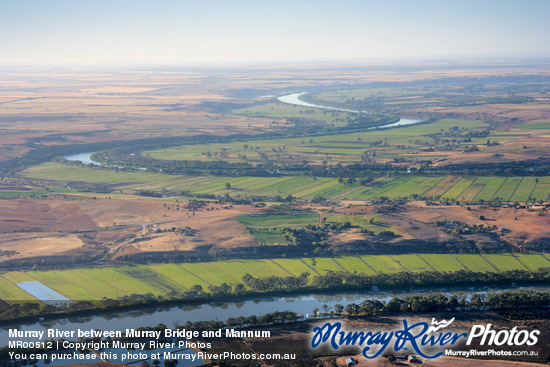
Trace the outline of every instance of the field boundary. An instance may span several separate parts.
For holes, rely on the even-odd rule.
[[[357,256],[357,258],[358,258],[372,270],[373,270],[375,274],[381,274],[380,272],[375,269],[369,264],[360,256]]]
[[[479,254],[480,256],[481,257],[492,267],[499,273],[501,272],[495,265],[484,256],[482,255],[484,254]]]
[[[421,257],[420,254],[416,253],[418,254],[414,254],[419,258],[428,266],[434,271],[437,271],[432,265],[428,263],[428,261]]]

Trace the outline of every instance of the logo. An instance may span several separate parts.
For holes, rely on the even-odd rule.
[[[493,330],[491,324],[472,326],[469,333],[459,333],[443,330],[448,327],[455,321],[455,317],[451,319],[438,321],[432,317],[431,325],[426,322],[411,324],[405,319],[402,320],[403,328],[391,331],[370,331],[344,330],[341,322],[327,322],[322,326],[314,326],[311,344],[312,348],[316,348],[323,344],[327,344],[335,350],[345,346],[357,346],[362,348],[362,355],[369,360],[379,357],[389,346],[396,352],[412,348],[416,354],[427,359],[433,359],[441,356],[445,352],[436,350],[443,347],[448,348],[466,339],[465,345],[469,345],[473,342],[485,346],[499,346],[506,345],[510,346],[535,345],[538,341],[539,330],[518,330],[517,326],[511,329]]]
[[[435,332],[439,330],[440,329],[447,327],[455,320],[454,316],[450,321],[442,320],[439,322],[437,322],[435,318],[432,318],[432,322],[431,324],[436,326],[430,326],[427,331],[427,333]]]
[[[324,343],[329,342],[332,348],[336,350],[340,347],[354,345],[363,347],[362,354],[365,358],[372,359],[378,357],[386,350],[388,346],[393,345],[394,351],[407,350],[406,345],[410,345],[418,355],[428,359],[432,359],[441,356],[444,352],[440,352],[432,355],[424,353],[423,348],[451,345],[456,344],[461,338],[465,338],[469,335],[465,333],[432,333],[428,330],[435,328],[438,330],[449,325],[454,319],[450,321],[444,326],[439,323],[435,327],[430,325],[426,322],[421,322],[410,325],[406,319],[403,320],[403,329],[389,332],[378,331],[374,332],[370,331],[343,331],[341,322],[327,322],[321,327],[315,327],[313,330],[314,334],[310,345],[315,348]],[[372,347],[380,347],[377,351],[372,354],[368,354]]]
[[[475,338],[482,338],[479,342],[480,345],[486,345],[490,346],[494,345],[499,346],[505,345],[512,346],[519,346],[526,345],[531,346],[535,345],[538,341],[539,330],[533,330],[530,332],[527,330],[519,330],[515,327],[509,330],[499,330],[501,331],[492,330],[492,324],[484,325],[474,325],[471,330],[466,345],[470,345]]]

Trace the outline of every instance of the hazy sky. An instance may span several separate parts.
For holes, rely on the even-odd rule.
[[[300,1],[296,0],[225,0],[0,0],[0,64],[37,63],[46,65],[60,63],[201,63],[287,61],[395,59],[448,56],[512,57],[516,58],[550,56],[550,0],[418,0],[333,0]]]

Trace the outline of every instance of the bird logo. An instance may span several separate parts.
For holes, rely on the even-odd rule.
[[[438,322],[435,318],[432,318],[431,326],[428,328],[427,333],[435,332],[443,328],[445,328],[449,326],[455,319],[454,316],[450,321],[444,320],[444,319]]]

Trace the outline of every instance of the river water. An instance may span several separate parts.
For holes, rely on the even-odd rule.
[[[332,310],[336,304],[346,305],[352,303],[359,303],[367,299],[376,299],[387,302],[394,297],[403,297],[409,295],[428,294],[433,293],[462,294],[468,297],[476,293],[500,292],[505,290],[523,288],[512,285],[496,287],[461,287],[416,289],[412,291],[393,291],[387,292],[375,290],[352,293],[310,294],[297,296],[261,298],[235,302],[214,302],[197,305],[153,307],[132,311],[111,312],[100,315],[71,317],[22,324],[3,325],[0,329],[0,347],[8,344],[8,329],[15,328],[22,330],[45,330],[49,328],[56,328],[69,331],[97,329],[106,330],[124,330],[128,328],[137,328],[141,326],[155,326],[161,323],[171,328],[177,325],[181,325],[188,321],[202,321],[217,320],[224,321],[229,318],[242,316],[261,315],[277,311],[293,311],[305,317],[312,314],[314,308],[322,309],[322,305],[327,305]],[[543,291],[548,291],[548,287],[523,287]]]
[[[79,161],[83,163],[84,164],[99,164],[101,163],[92,160],[91,157],[95,152],[82,152],[84,153],[73,154],[64,156],[64,158],[70,161]]]

